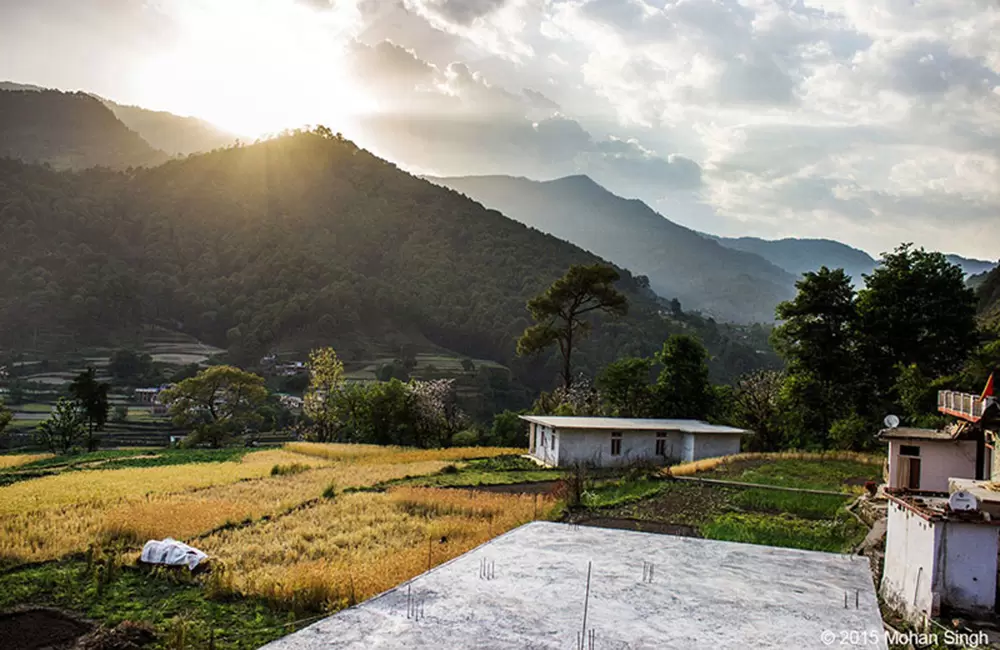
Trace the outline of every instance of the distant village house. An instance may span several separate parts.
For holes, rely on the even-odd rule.
[[[521,416],[529,425],[529,454],[549,466],[565,466],[581,463],[599,467],[622,466],[638,461],[664,463],[670,460],[690,461],[739,453],[742,436],[753,433],[747,430],[727,426],[713,425],[700,420],[549,416]]]

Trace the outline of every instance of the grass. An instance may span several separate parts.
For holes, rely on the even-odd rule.
[[[656,495],[664,488],[665,482],[659,479],[644,478],[636,480],[619,480],[600,482],[595,486],[583,492],[582,497],[582,502],[585,507],[594,508],[605,508],[635,502]]]
[[[805,452],[794,451],[760,453],[750,452],[683,463],[666,468],[663,472],[673,476],[689,476],[718,469],[725,471],[726,468],[750,461],[768,462],[781,461],[805,461],[809,463],[816,461],[852,461],[861,465],[882,467],[885,459],[883,456],[846,451]]]
[[[190,649],[207,647],[211,629],[215,631],[214,643],[217,650],[239,650],[258,647],[303,626],[283,626],[289,619],[285,613],[275,611],[259,600],[241,599],[224,602],[211,600],[199,583],[162,574],[152,574],[122,567],[112,579],[101,585],[98,580],[96,566],[78,560],[30,567],[0,576],[0,611],[25,603],[68,609],[110,626],[127,620],[148,622],[154,626],[160,639],[166,639],[184,626]]]
[[[33,413],[50,413],[52,409],[52,404],[36,403],[26,403],[13,406],[13,410],[16,412]]]
[[[618,480],[601,483],[584,493],[584,503],[597,517],[610,517],[691,526],[706,538],[836,552],[849,552],[868,531],[844,510],[853,495],[846,491],[842,496],[675,481],[659,481],[641,478],[633,481]],[[785,457],[768,461],[758,458],[732,463],[721,463],[704,475],[743,482],[836,491],[845,489],[845,481],[857,482],[881,470],[880,466],[850,459],[806,459]]]
[[[789,515],[771,515],[752,513],[726,513],[701,528],[702,534],[711,539],[832,552],[848,552],[865,532],[864,526],[848,515],[826,520],[808,520]]]
[[[877,480],[882,474],[881,465],[847,460],[828,459],[821,462],[796,459],[776,459],[765,462],[745,462],[729,463],[703,475],[707,478],[718,478],[758,484],[832,491],[849,491],[853,488],[859,488],[868,480]]]
[[[827,519],[835,517],[847,502],[845,498],[830,496],[762,489],[746,489],[738,492],[731,501],[731,505],[738,508],[763,513],[787,513],[805,519]]]

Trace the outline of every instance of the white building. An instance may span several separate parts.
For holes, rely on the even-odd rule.
[[[738,453],[742,436],[753,433],[744,429],[710,424],[700,420],[548,416],[521,416],[529,425],[529,454],[547,465],[560,466],[584,463],[599,467],[625,465],[635,461],[651,461],[664,463],[670,460],[689,461]]]
[[[968,511],[957,511],[950,507],[947,493],[917,493],[902,491],[894,493],[890,490],[886,493],[889,498],[885,560],[880,592],[888,604],[915,623],[921,623],[924,618],[939,616],[943,609],[972,613],[988,613],[993,611],[996,601],[998,538],[998,522],[983,514],[974,497],[963,491],[962,496],[970,503]]]

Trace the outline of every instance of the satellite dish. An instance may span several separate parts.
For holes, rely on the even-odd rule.
[[[884,424],[887,428],[892,429],[897,428],[900,423],[900,418],[893,414],[889,414],[884,419]]]
[[[975,511],[979,509],[979,505],[977,497],[965,490],[960,490],[953,493],[949,496],[949,508],[953,511]]]

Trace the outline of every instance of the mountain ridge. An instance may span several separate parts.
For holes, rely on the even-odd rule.
[[[91,167],[106,167],[120,169],[131,167],[157,165],[166,161],[170,156],[152,147],[137,133],[129,129],[105,106],[88,94],[80,92],[68,93],[52,90],[0,90],[0,157],[9,157],[27,162],[48,164],[58,169],[83,169]]]
[[[585,174],[543,181],[500,175],[463,177],[424,177],[433,182],[454,189],[521,222],[565,240],[648,277],[652,288],[665,299],[677,298],[686,308],[699,310],[717,319],[740,323],[773,321],[775,304],[793,295],[793,279],[790,274],[757,255],[727,248],[665,218],[640,200],[623,198],[612,193]]]

